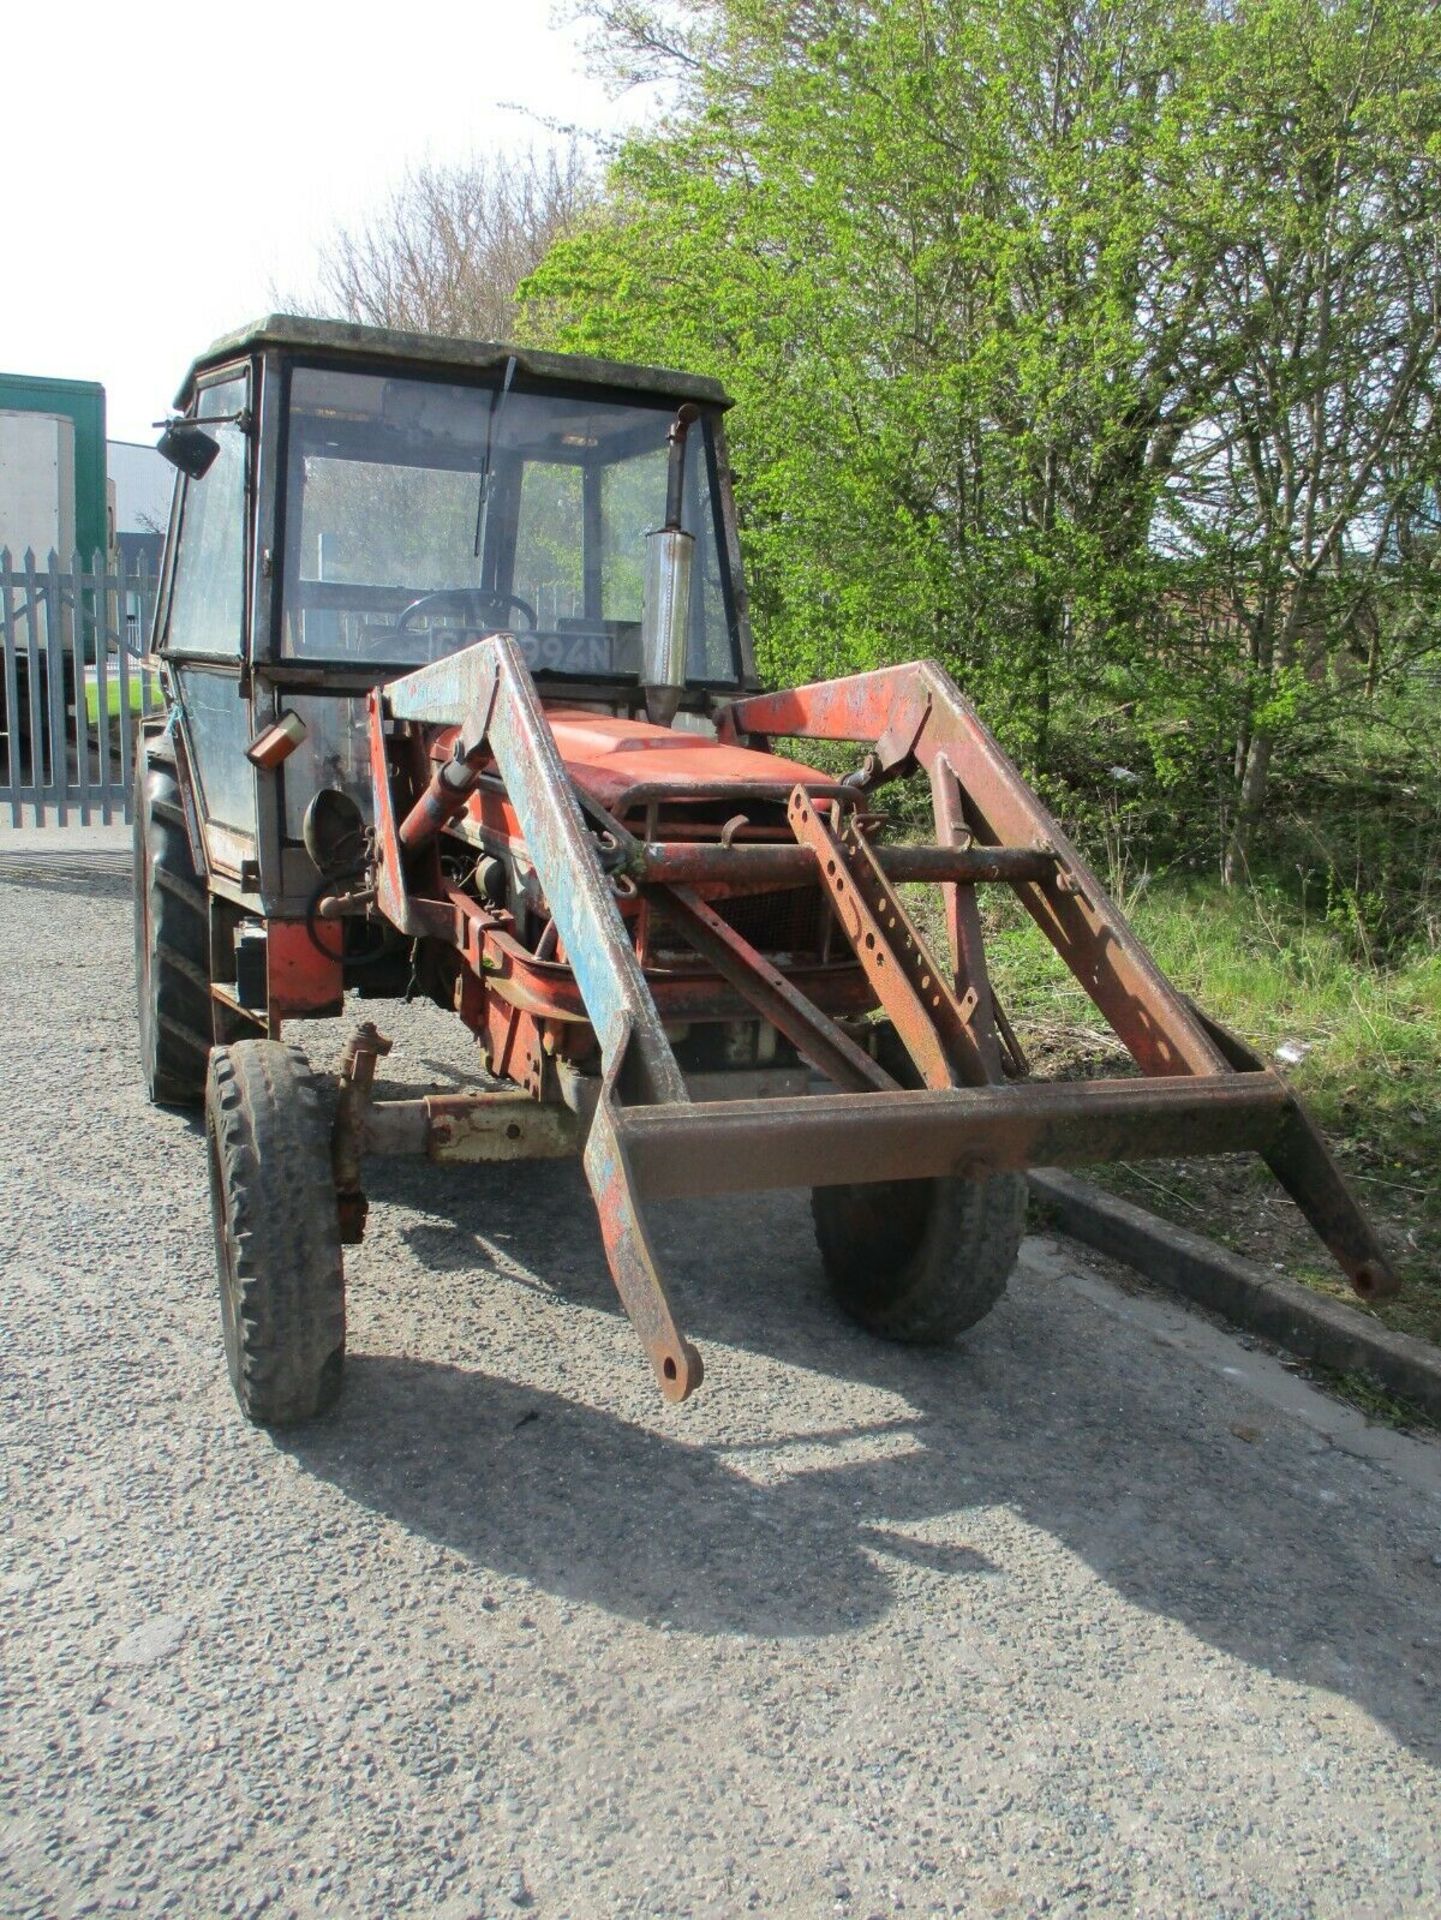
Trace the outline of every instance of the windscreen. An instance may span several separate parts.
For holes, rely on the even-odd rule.
[[[299,367],[290,376],[282,651],[290,657],[399,666],[423,664],[497,628],[513,632],[533,671],[584,679],[638,676],[647,535],[665,519],[668,432],[677,405],[529,390],[521,377],[483,387]],[[682,524],[695,538],[687,677],[696,682],[732,684],[739,678],[724,553],[712,487],[714,451],[707,422],[688,441]]]

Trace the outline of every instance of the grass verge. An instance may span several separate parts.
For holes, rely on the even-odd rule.
[[[1226,889],[1194,878],[1168,877],[1141,888],[1127,903],[1128,917],[1172,981],[1284,1071],[1322,1126],[1341,1165],[1386,1241],[1403,1283],[1401,1295],[1372,1309],[1386,1325],[1441,1343],[1441,954],[1423,953],[1388,966],[1356,961],[1344,928],[1309,914],[1276,888]],[[1259,1159],[1241,1156],[1215,1161],[1145,1163],[1090,1170],[1092,1177],[1149,1209],[1360,1307],[1348,1285]],[[1111,1073],[1124,1055],[1092,1006],[1014,903],[1004,900],[993,912],[988,946],[994,983],[1039,1075]]]

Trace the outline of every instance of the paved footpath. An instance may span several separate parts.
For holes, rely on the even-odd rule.
[[[709,1377],[690,1405],[664,1407],[612,1297],[584,1184],[573,1165],[449,1174],[396,1162],[376,1170],[371,1236],[349,1259],[352,1364],[338,1415],[284,1440],[244,1424],[220,1362],[202,1141],[192,1120],[145,1105],[135,1067],[127,854],[121,833],[0,834],[0,1913],[385,1917],[1059,1915],[1441,1915],[1441,1449],[1367,1424],[1266,1357],[1148,1291],[1120,1288],[1056,1242],[1030,1241],[1006,1302],[954,1353],[888,1349],[847,1326],[827,1305],[803,1196],[785,1194],[656,1210],[658,1248]],[[412,1087],[455,1084],[453,1024],[399,1013],[389,1078]],[[316,1056],[333,1057],[342,1029],[314,1030]]]

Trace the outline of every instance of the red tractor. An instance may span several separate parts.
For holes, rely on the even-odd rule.
[[[820,1256],[842,1308],[880,1336],[943,1342],[979,1320],[1001,1297],[1022,1235],[1028,1166],[1257,1149],[1365,1296],[1394,1288],[1382,1250],[1288,1086],[1171,987],[950,678],[925,662],[779,692],[761,690],[753,666],[718,385],[679,373],[275,316],[216,343],[192,368],[161,446],[180,471],[156,629],[168,715],[143,738],[135,809],[137,969],[144,1076],[156,1101],[205,1105],[225,1351],[239,1404],[254,1421],[292,1423],[327,1408],[341,1387],[345,1337],[342,1248],[364,1234],[366,1157],[407,1152],[460,1163],[579,1153],[594,1197],[613,1279],[669,1400],[699,1385],[701,1358],[676,1326],[647,1236],[643,1202],[659,1196],[810,1186]],[[988,977],[978,888],[1011,887],[1134,1058],[1139,1076],[1068,1083],[1034,1082]],[[289,1040],[292,1023],[342,1013],[347,997],[409,993],[456,1013],[475,1036],[483,1075],[464,1093],[381,1101],[372,1080],[387,1041],[360,1022],[337,1077],[318,1076]],[[886,783],[921,769],[931,782],[934,844],[897,844],[877,801]],[[856,743],[855,768],[836,778],[775,749],[794,738]],[[941,888],[945,950],[930,944],[898,890],[918,880]]]

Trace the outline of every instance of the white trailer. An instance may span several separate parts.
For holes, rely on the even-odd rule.
[[[0,548],[8,548],[16,562],[30,548],[42,565],[52,549],[68,564],[75,547],[75,431],[73,421],[64,414],[0,410]]]

